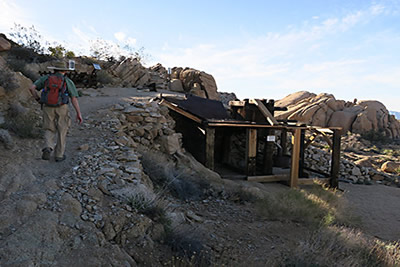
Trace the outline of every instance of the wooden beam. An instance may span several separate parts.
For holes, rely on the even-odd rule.
[[[331,175],[330,186],[336,188],[338,188],[338,179],[340,167],[340,156],[341,136],[341,130],[335,129],[333,131],[333,146],[332,150],[331,167]]]
[[[237,100],[233,101],[229,101],[229,106],[233,106],[242,107],[246,105],[246,101],[240,101]]]
[[[256,176],[248,176],[247,179],[248,181],[255,182],[273,182],[284,181],[288,181],[289,179],[289,175],[287,174],[281,174],[279,175],[274,175]]]
[[[215,128],[206,128],[206,161],[205,163],[206,167],[212,170],[214,170],[214,166],[215,144]]]
[[[330,180],[330,178],[301,178],[298,180],[298,184],[301,185],[310,185],[315,184],[313,183],[317,181],[322,183],[326,183],[328,184]]]
[[[292,145],[293,143],[292,149],[291,166],[290,175],[290,179],[289,183],[290,187],[296,187],[298,186],[299,168],[300,150],[301,130],[299,127],[294,130],[294,134],[292,138]]]
[[[322,131],[318,129],[314,129],[314,132],[321,134],[326,142],[327,142],[331,149],[333,149],[333,145],[331,141],[329,136],[326,134],[329,133],[329,132],[325,131]],[[333,130],[332,132],[329,128],[328,130],[331,132],[330,133],[333,133]]]
[[[282,148],[281,155],[287,155],[287,131],[286,129],[282,129],[281,132],[281,146]]]
[[[308,146],[312,144],[318,135],[319,134],[314,132],[312,136],[308,139],[305,145],[305,149],[307,149]]]
[[[261,100],[257,99],[252,99],[248,102],[257,106],[260,111],[271,125],[278,125],[279,123],[270,112],[262,102]]]
[[[160,103],[161,104],[166,106],[170,109],[188,118],[193,120],[198,123],[202,123],[202,120],[199,118],[190,113],[185,111],[173,104],[163,99]]]
[[[274,174],[273,173],[273,158],[275,143],[274,141],[270,141],[268,140],[268,136],[272,136],[275,137],[275,131],[271,129],[266,129],[265,131],[266,137],[267,135],[266,141],[264,147],[263,169],[263,174],[268,175]]]
[[[257,129],[247,129],[246,134],[246,165],[247,167],[246,171],[247,175],[254,175],[256,172],[256,165],[257,145]]]

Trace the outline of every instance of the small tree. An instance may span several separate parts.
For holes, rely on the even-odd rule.
[[[54,47],[49,47],[48,49],[50,53],[50,55],[55,57],[58,58],[63,58],[64,56],[64,54],[66,50],[62,45],[58,45]]]
[[[70,58],[74,58],[75,57],[75,53],[72,51],[66,51],[65,53],[65,57]]]
[[[9,34],[15,42],[22,46],[26,48],[32,49],[35,53],[42,54],[43,54],[45,49],[44,48],[42,44],[44,42],[42,37],[33,25],[29,28],[24,27],[20,24],[19,24],[14,23],[14,28],[10,29],[13,31]]]

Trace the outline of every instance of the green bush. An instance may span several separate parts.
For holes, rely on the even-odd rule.
[[[381,131],[369,130],[371,131],[366,132],[361,134],[361,138],[362,138],[369,141],[374,142],[383,143],[387,143],[391,141],[389,137],[385,136],[385,134]]]
[[[7,92],[9,92],[13,91],[19,87],[18,81],[16,79],[13,73],[8,70],[4,68],[0,68],[0,86],[4,88]]]
[[[106,71],[104,70],[99,70],[101,71],[97,72],[97,80],[100,84],[105,85],[113,83],[113,76]]]

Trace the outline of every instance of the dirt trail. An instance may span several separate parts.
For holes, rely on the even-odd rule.
[[[341,183],[340,188],[345,190],[345,197],[351,205],[356,215],[360,216],[362,223],[361,227],[366,233],[381,239],[386,240],[396,241],[400,240],[400,211],[399,207],[400,203],[400,188],[398,188],[377,184],[368,186],[364,185],[358,185]]]

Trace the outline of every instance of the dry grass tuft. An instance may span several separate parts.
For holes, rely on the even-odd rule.
[[[372,240],[359,231],[353,229],[342,227],[329,227],[327,228],[322,228],[317,231],[306,240],[300,242],[297,248],[282,255],[281,259],[274,263],[278,266],[364,266],[368,267],[379,266],[400,266],[400,247],[398,243],[387,243],[376,240]]]

